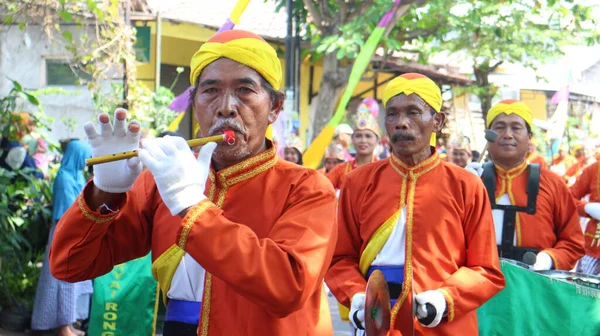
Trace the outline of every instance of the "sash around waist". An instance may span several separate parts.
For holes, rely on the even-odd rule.
[[[166,312],[165,321],[174,321],[186,323],[191,324],[198,324],[200,318],[201,310],[201,302],[190,301],[174,299],[169,299],[167,306]]]

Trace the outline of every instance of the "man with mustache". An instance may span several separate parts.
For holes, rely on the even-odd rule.
[[[51,268],[55,277],[67,281],[90,279],[110,271],[114,265],[142,256],[152,251],[154,275],[159,282],[167,308],[164,335],[333,335],[322,280],[331,260],[336,240],[334,189],[324,176],[313,170],[277,159],[274,146],[265,137],[267,126],[276,120],[284,100],[281,65],[274,49],[260,37],[247,31],[233,30],[217,34],[199,48],[191,61],[191,84],[195,86],[193,94],[193,108],[203,136],[229,130],[236,131],[235,145],[209,143],[201,148],[197,160],[183,139],[172,137],[144,141],[138,158],[95,166],[94,182],[87,185],[74,206],[69,209],[59,225],[51,252]],[[139,123],[133,122],[125,129],[126,111],[118,110],[113,128],[106,113],[100,115],[101,130],[99,135],[92,124],[85,127],[94,151],[94,156],[136,149]],[[149,169],[136,178],[141,169],[140,160]]]
[[[381,270],[387,279],[392,300],[391,335],[423,335],[429,332],[438,335],[474,335],[478,334],[476,309],[504,287],[504,279],[500,269],[495,243],[493,223],[489,202],[482,184],[464,169],[441,160],[434,147],[430,146],[433,132],[441,131],[446,116],[441,113],[442,99],[439,87],[430,79],[420,74],[410,73],[397,77],[388,84],[383,93],[383,101],[385,108],[385,126],[391,141],[393,154],[391,158],[358,168],[347,176],[342,188],[338,216],[338,242],[331,267],[326,276],[327,284],[336,298],[350,309],[350,320],[359,330],[365,326],[364,308],[366,280],[374,270]],[[424,317],[428,314],[423,311],[428,303],[437,309],[433,319],[416,321],[413,316]]]
[[[500,102],[491,108],[486,117],[486,127],[498,133],[498,140],[494,143],[489,143],[489,151],[493,162],[483,166],[482,179],[487,189],[493,211],[497,245],[501,257],[520,261],[524,261],[525,254],[529,252],[536,254],[535,262],[533,266],[535,270],[571,270],[584,254],[584,240],[580,225],[575,202],[560,177],[549,170],[534,164],[529,164],[526,160],[532,134],[533,116],[528,106],[520,101],[509,99]],[[470,167],[477,164],[473,162]]]
[[[356,157],[346,163],[338,165],[334,168],[326,175],[333,185],[336,190],[340,189],[346,175],[357,167],[373,162],[375,159],[374,152],[378,142],[380,134],[380,128],[372,114],[368,112],[358,112],[356,116],[353,132],[351,136],[352,143],[356,153]]]

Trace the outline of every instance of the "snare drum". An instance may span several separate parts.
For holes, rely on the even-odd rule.
[[[551,278],[570,282],[575,284],[592,288],[596,289],[600,289],[600,277],[581,273],[565,271],[561,270],[547,270],[543,271],[536,271],[537,273],[545,275]]]

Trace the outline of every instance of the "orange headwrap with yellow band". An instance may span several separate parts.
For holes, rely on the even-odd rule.
[[[282,74],[281,63],[274,48],[258,35],[242,30],[230,30],[216,34],[199,48],[192,58],[190,68],[191,68],[190,81],[191,85],[196,85],[196,82],[203,69],[211,63],[220,58],[227,58],[247,66],[256,71],[265,78],[268,83],[276,90],[280,90],[282,85]]]
[[[439,113],[441,111],[442,101],[441,91],[437,84],[427,77],[421,74],[415,73],[406,73],[390,81],[384,90],[382,98],[384,106],[387,106],[387,102],[392,98],[400,94],[410,95],[411,94],[415,94],[425,101],[429,106]],[[435,133],[432,133],[430,143],[431,147],[436,145],[436,137]]]
[[[531,129],[533,122],[533,115],[529,107],[524,103],[517,100],[512,99],[508,99],[500,102],[494,106],[488,111],[486,119],[486,127],[489,128],[495,118],[499,115],[503,113],[508,115],[515,114],[519,116],[524,119]]]

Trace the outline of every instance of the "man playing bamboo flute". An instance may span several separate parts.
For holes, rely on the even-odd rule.
[[[584,253],[583,237],[574,201],[560,177],[549,170],[534,164],[528,164],[526,157],[530,145],[533,116],[528,106],[522,102],[514,100],[504,100],[490,109],[486,119],[486,127],[498,133],[498,141],[489,144],[489,151],[493,162],[484,164],[481,170],[481,164],[471,163],[467,168],[476,168],[481,174],[492,204],[498,250],[501,257],[533,264],[534,270],[548,270],[552,269],[571,270]],[[531,260],[526,260],[528,252],[531,256]]]
[[[326,177],[316,171],[277,159],[274,146],[265,137],[267,126],[275,121],[282,107],[284,95],[281,91],[282,74],[280,62],[274,49],[259,36],[241,29],[216,34],[196,52],[191,61],[191,84],[196,87],[192,95],[194,113],[201,128],[200,136],[220,134],[225,130],[235,130],[236,140],[234,145],[210,143],[202,147],[197,160],[183,138],[168,137],[144,142],[138,158],[149,169],[138,176],[142,167],[135,158],[96,166],[94,179],[64,216],[58,226],[51,250],[51,267],[54,276],[65,281],[77,281],[94,278],[110,271],[114,265],[143,256],[152,250],[153,273],[159,282],[167,305],[165,335],[332,335],[332,329],[322,280],[332,258],[336,239],[334,191]],[[106,114],[100,114],[101,130],[99,135],[91,123],[85,127],[95,156],[137,149],[139,126],[132,122],[126,132],[124,111],[117,111],[113,129]]]
[[[350,308],[350,320],[359,330],[364,327],[365,288],[367,279],[374,270],[381,270],[387,279],[392,300],[391,335],[416,335],[476,335],[478,330],[476,309],[504,287],[504,278],[499,268],[490,204],[483,185],[463,168],[442,161],[430,143],[432,132],[441,130],[446,116],[439,112],[442,104],[440,89],[432,80],[422,75],[413,73],[400,76],[391,81],[384,90],[385,126],[392,145],[393,153],[392,157],[359,168],[347,175],[340,196],[338,218],[338,242],[331,267],[326,276],[327,284],[338,300]],[[423,325],[415,319],[413,309],[417,308],[417,315],[422,316],[422,310],[428,302],[438,311],[433,320]]]

